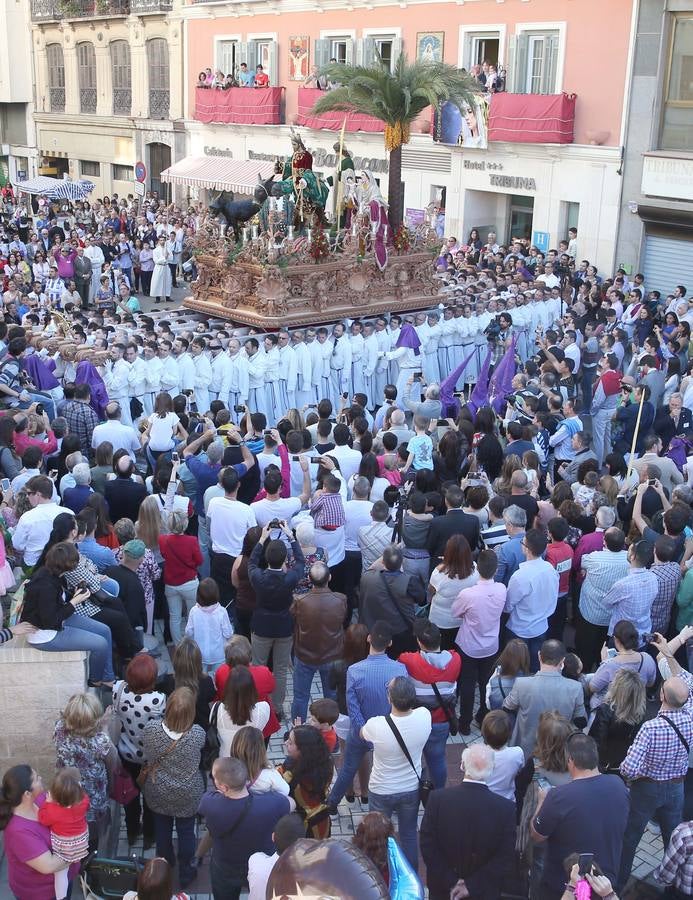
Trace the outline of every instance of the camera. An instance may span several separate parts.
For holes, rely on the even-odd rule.
[[[36,407],[36,414],[40,416],[44,415],[44,408],[43,404],[39,403],[38,403]]]
[[[268,527],[270,529],[280,529],[281,525],[279,520],[275,518],[269,522]]]
[[[241,405],[235,405],[233,410],[237,413],[244,413],[245,411],[245,406]]]
[[[500,316],[497,314],[484,331],[488,342],[496,342],[501,334]]]

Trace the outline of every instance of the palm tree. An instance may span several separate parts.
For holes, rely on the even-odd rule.
[[[436,108],[444,101],[452,102],[462,111],[465,106],[473,105],[480,90],[479,84],[471,75],[448,64],[417,61],[409,62],[405,54],[401,53],[391,72],[378,54],[375,64],[369,67],[343,64],[328,65],[322,73],[340,86],[325,93],[315,104],[312,111],[316,115],[335,110],[355,112],[379,119],[385,124],[385,147],[389,154],[388,200],[390,224],[393,229],[399,227],[403,219],[404,194],[401,179],[401,161],[402,145],[409,142],[411,123],[429,106]]]

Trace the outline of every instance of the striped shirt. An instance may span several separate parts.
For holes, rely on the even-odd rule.
[[[661,863],[658,868],[654,870],[654,877],[659,881],[665,884],[672,885],[687,897],[693,895],[693,821],[687,821],[678,825],[673,832]]]
[[[500,521],[480,531],[480,536],[485,548],[497,550],[505,543],[509,540],[510,536],[507,532],[504,522]]]
[[[651,609],[652,631],[666,634],[670,622],[672,606],[676,597],[681,577],[681,568],[676,562],[667,562],[653,565],[650,570],[658,579],[658,592]]]
[[[629,567],[626,550],[615,552],[605,550],[592,552],[582,559],[582,568],[587,574],[581,590],[579,605],[580,612],[587,622],[599,626],[606,626],[610,623],[611,611],[604,605],[603,600],[616,581],[625,576]]]
[[[310,513],[314,520],[315,527],[319,527],[328,530],[334,530],[344,525],[345,521],[345,514],[341,494],[323,492],[321,495],[313,499],[310,509]]]

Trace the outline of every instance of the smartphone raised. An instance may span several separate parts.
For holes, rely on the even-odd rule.
[[[0,480],[0,489],[5,493],[9,491],[11,483],[9,478],[4,478]]]
[[[578,856],[578,874],[582,877],[591,872],[594,859],[594,853],[580,853]]]
[[[174,451],[171,456],[172,462],[176,463],[180,462],[180,457],[178,453],[179,452]]]

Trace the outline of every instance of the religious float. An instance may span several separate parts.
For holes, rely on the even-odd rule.
[[[439,289],[433,263],[441,244],[434,227],[435,210],[431,210],[425,222],[413,230],[402,224],[393,235],[387,217],[387,205],[370,170],[356,174],[351,156],[342,143],[334,145],[341,163],[336,172],[325,180],[313,168],[313,159],[298,133],[292,132],[292,156],[276,163],[274,176],[256,186],[252,200],[236,200],[232,195],[222,194],[210,204],[210,214],[198,232],[194,254],[198,275],[183,305],[203,314],[265,329],[312,324],[343,318],[429,308]]]

